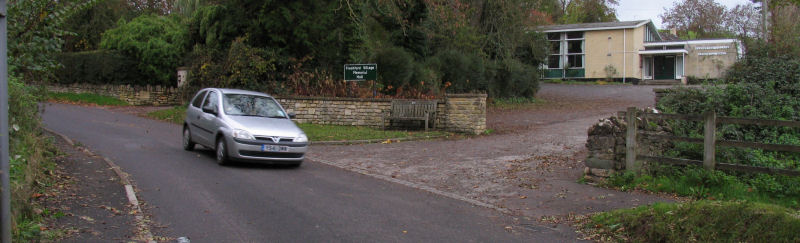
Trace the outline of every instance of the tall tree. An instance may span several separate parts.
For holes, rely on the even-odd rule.
[[[617,21],[616,12],[613,6],[618,4],[618,0],[573,0],[569,1],[561,0],[566,3],[565,8],[565,13],[561,18],[560,22],[565,24],[582,23],[607,22]]]
[[[725,17],[724,25],[728,31],[735,34],[740,37],[755,39],[760,36],[762,28],[762,23],[761,14],[757,6],[751,2],[746,4],[739,4],[732,9],[726,12]]]
[[[666,28],[670,29],[674,28],[678,30],[678,37],[687,38],[690,32],[695,33],[697,38],[704,38],[719,37],[728,35],[729,33],[721,23],[725,23],[725,16],[726,10],[724,6],[711,0],[685,0],[680,2],[675,2],[670,9],[664,9],[664,13],[659,15]]]

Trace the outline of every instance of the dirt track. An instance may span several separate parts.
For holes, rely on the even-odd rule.
[[[637,193],[625,193],[576,183],[582,175],[588,127],[597,121],[629,106],[645,107],[652,106],[654,101],[653,86],[610,85],[606,86],[584,85],[562,85],[544,84],[537,97],[545,102],[524,109],[506,110],[489,109],[487,117],[487,126],[495,132],[491,135],[459,140],[429,141],[341,146],[314,146],[309,158],[327,161],[345,168],[353,168],[431,187],[511,210],[513,214],[538,219],[553,216],[564,216],[574,213],[581,214],[618,208],[622,208],[666,200],[656,196]]]

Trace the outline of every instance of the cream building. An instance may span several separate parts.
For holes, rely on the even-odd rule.
[[[726,69],[736,62],[742,53],[739,41],[734,39],[692,40],[664,40],[650,20],[635,21],[558,25],[540,27],[538,30],[547,34],[547,39],[551,44],[548,59],[543,65],[545,78],[556,79],[612,79],[635,83],[642,80],[664,80],[677,82],[688,77],[694,77],[702,79],[713,79],[722,77]]]

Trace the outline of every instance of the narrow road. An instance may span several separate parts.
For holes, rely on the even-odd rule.
[[[478,242],[554,242],[575,241],[575,235],[566,235],[531,222],[524,222],[490,209],[473,206],[467,203],[308,160],[298,170],[258,165],[239,165],[222,167],[215,164],[211,151],[186,152],[180,147],[180,126],[96,108],[57,104],[46,104],[42,115],[45,127],[68,136],[89,149],[116,162],[126,172],[130,174],[137,187],[140,199],[145,202],[154,225],[153,231],[156,236],[165,237],[187,236],[194,242],[325,242],[356,241],[361,242],[390,241],[431,242],[435,241]]]

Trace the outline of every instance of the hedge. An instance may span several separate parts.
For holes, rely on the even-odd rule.
[[[151,84],[149,79],[138,70],[136,61],[115,51],[103,50],[94,51],[62,53],[57,56],[57,60],[63,65],[56,73],[57,82],[61,84],[85,83],[96,84],[119,84],[142,85]]]

